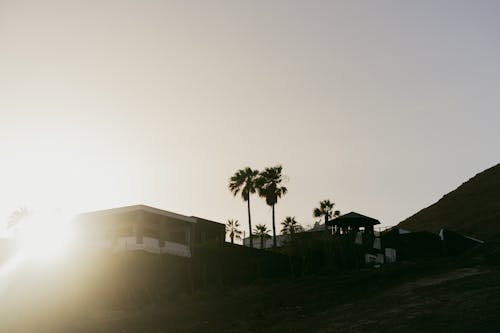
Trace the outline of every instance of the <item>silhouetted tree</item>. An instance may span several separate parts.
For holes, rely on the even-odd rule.
[[[284,181],[284,177],[282,174],[282,167],[283,166],[279,165],[274,167],[269,167],[260,173],[257,182],[257,188],[260,196],[265,198],[267,205],[272,206],[272,217],[273,239],[273,246],[275,249],[277,245],[276,238],[275,213],[275,206],[277,203],[278,199],[285,195],[288,191],[286,187],[281,185]]]
[[[305,229],[296,221],[295,217],[292,217],[288,216],[281,222],[282,228],[281,233],[284,235],[290,235],[291,241],[292,239],[293,242],[295,233],[301,232]]]
[[[259,248],[263,249],[264,247],[264,240],[270,238],[270,235],[268,234],[270,230],[268,229],[266,225],[262,224],[257,224],[254,231],[255,237],[260,239],[260,243],[261,247]]]
[[[241,239],[242,230],[239,230],[239,226],[240,228],[239,222],[238,220],[228,219],[226,225],[226,232],[228,233],[231,240],[231,243],[234,244],[234,239]]]
[[[248,215],[248,219],[250,242],[250,247],[253,247],[252,226],[251,222],[250,203],[250,195],[256,192],[256,179],[259,174],[259,170],[253,170],[249,167],[246,168],[235,171],[237,172],[230,178],[229,185],[229,189],[235,196],[240,193],[243,200],[247,202]]]
[[[327,227],[327,223],[332,216],[333,210],[333,208],[335,204],[328,199],[319,202],[319,206],[318,208],[314,208],[313,212],[313,216],[316,217],[324,217],[325,226],[325,230]]]

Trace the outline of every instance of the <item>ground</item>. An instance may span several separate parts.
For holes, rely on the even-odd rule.
[[[138,309],[125,309],[110,311],[99,310],[88,312],[85,318],[69,323],[64,330],[74,332],[118,332],[122,333],[143,332],[389,332],[496,332],[500,331],[500,267],[496,263],[459,258],[426,261],[415,263],[399,263],[380,268],[365,269],[353,272],[335,273],[305,277],[292,280],[264,281],[251,285],[200,292],[193,296],[185,296],[166,304],[156,304]]]

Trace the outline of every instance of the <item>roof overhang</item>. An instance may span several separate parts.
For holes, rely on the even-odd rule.
[[[345,214],[327,222],[327,226],[349,227],[347,226],[356,227],[368,227],[380,224],[380,221],[376,219],[354,212],[349,213]]]
[[[187,216],[168,211],[153,207],[144,205],[134,205],[130,206],[120,207],[103,210],[95,211],[84,213],[77,215],[77,218],[82,218],[94,216],[105,216],[126,213],[138,211],[142,211],[151,213],[163,216],[174,219],[192,223],[196,223],[196,218],[191,216]]]

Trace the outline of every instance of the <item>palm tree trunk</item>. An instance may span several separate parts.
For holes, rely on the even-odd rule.
[[[277,246],[276,232],[275,223],[275,206],[273,203],[272,208],[272,217],[273,235],[273,247],[276,248]]]
[[[251,221],[250,204],[250,196],[249,194],[247,202],[248,214],[249,231],[250,247],[253,248],[253,243],[252,228]]]
[[[262,250],[264,247],[264,238],[263,234],[260,238],[261,248]]]
[[[234,244],[234,234],[231,234],[231,244]]]

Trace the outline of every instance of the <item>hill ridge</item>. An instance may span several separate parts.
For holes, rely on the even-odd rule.
[[[448,229],[485,240],[500,240],[500,163],[477,174],[459,186],[454,190],[444,195],[435,203],[419,211],[398,224],[402,228],[414,231],[425,231],[437,232],[442,228]]]

